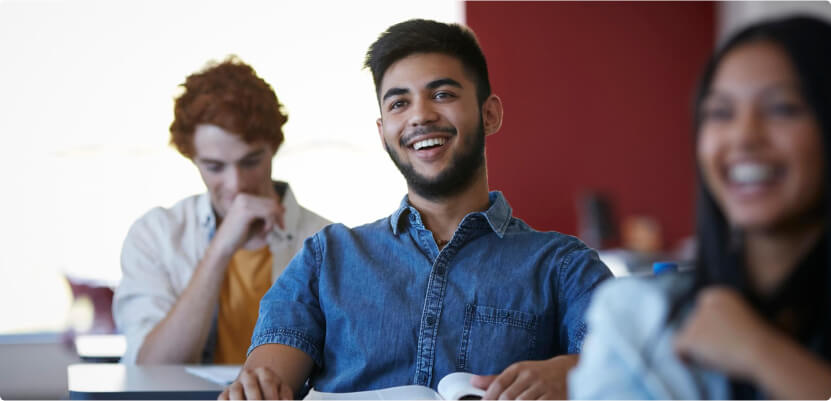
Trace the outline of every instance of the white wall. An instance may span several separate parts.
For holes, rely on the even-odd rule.
[[[173,204],[176,200],[204,190],[196,169],[167,144],[176,87],[208,61],[236,53],[272,85],[289,114],[285,142],[274,160],[274,178],[289,180],[300,203],[330,219],[354,225],[372,221],[394,211],[406,190],[404,182],[382,149],[374,123],[379,114],[369,71],[361,69],[366,49],[388,25],[416,17],[450,21],[462,21],[463,3],[432,0],[408,1],[164,1],[126,0],[120,1],[0,0],[0,170],[2,186],[0,205],[0,305],[16,304],[19,308],[0,308],[0,333],[61,328],[69,307],[67,286],[60,281],[61,273],[113,284],[120,278],[119,256],[122,241],[130,224],[152,206]]]
[[[719,4],[718,19],[718,37],[720,41],[737,30],[749,24],[770,18],[781,17],[793,14],[803,14],[825,19],[831,22],[831,1],[727,1]]]

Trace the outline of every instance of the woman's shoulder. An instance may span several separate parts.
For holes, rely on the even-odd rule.
[[[588,331],[579,364],[569,377],[570,396],[580,399],[615,398],[620,399],[692,399],[711,398],[722,399],[727,396],[724,378],[718,374],[687,365],[674,352],[673,342],[676,323],[683,317],[669,319],[669,314],[678,302],[683,302],[683,296],[688,293],[694,283],[693,273],[683,272],[649,277],[628,277],[607,281],[596,292],[587,314]]]
[[[590,326],[601,326],[612,325],[619,334],[637,342],[648,341],[652,334],[666,326],[670,311],[681,295],[688,292],[693,283],[693,275],[688,272],[676,273],[645,277],[624,277],[606,281],[596,292],[587,316]]]
[[[674,295],[689,290],[693,284],[694,280],[694,276],[692,271],[681,272],[655,275],[630,276],[622,277],[607,281],[602,287],[598,289],[597,296],[613,297],[622,294],[636,297],[653,298],[670,298]]]

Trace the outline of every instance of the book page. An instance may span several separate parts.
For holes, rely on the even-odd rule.
[[[417,385],[407,385],[387,388],[369,391],[341,393],[333,393],[319,392],[312,389],[303,400],[441,400],[440,395],[428,387]]]
[[[439,381],[437,388],[440,395],[447,400],[475,400],[482,399],[486,391],[475,387],[471,383],[471,378],[475,375],[465,372],[455,372],[447,375]]]

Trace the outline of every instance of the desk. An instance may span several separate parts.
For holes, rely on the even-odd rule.
[[[67,367],[69,398],[75,400],[117,399],[122,400],[139,399],[216,399],[225,386],[191,375],[184,369],[189,365],[131,365],[104,363],[93,363],[91,364],[74,364]]]

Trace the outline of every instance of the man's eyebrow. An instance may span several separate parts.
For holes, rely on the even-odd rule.
[[[429,89],[435,89],[439,87],[447,85],[462,88],[464,87],[457,81],[453,79],[449,78],[442,78],[430,82],[425,86]]]
[[[265,149],[259,149],[250,152],[238,160],[243,160],[247,159],[261,156],[265,151]],[[225,164],[225,161],[219,160],[203,157],[198,157],[197,160],[202,163],[221,164]]]
[[[387,100],[386,99],[393,96],[405,94],[409,92],[409,90],[405,88],[399,88],[395,87],[397,88],[391,88],[384,94],[382,98],[382,102]]]
[[[224,164],[224,162],[220,160],[217,160],[209,158],[201,157],[197,157],[197,160],[202,163],[217,164]]]
[[[265,151],[264,149],[259,149],[248,153],[239,160],[242,160],[257,157],[261,156]]]
[[[462,88],[464,87],[457,81],[453,79],[449,78],[442,78],[429,82],[425,87],[431,90],[447,85]],[[390,97],[404,94],[409,93],[409,89],[395,87],[397,88],[391,88],[384,94],[382,98],[382,102]]]

